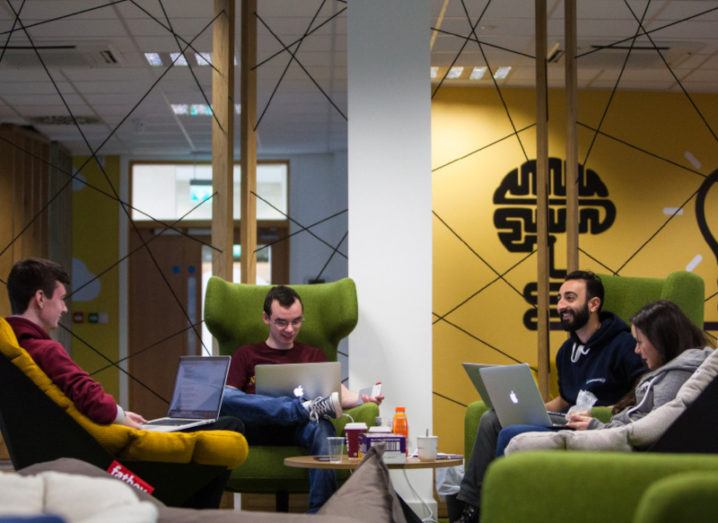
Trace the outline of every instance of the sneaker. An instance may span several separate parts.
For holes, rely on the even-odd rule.
[[[336,418],[342,415],[342,409],[338,392],[333,392],[331,395],[323,397],[318,397],[313,400],[304,403],[305,408],[308,410],[310,419],[317,422],[320,417]]]
[[[478,523],[479,517],[479,507],[465,503],[464,507],[459,518],[452,523]]]

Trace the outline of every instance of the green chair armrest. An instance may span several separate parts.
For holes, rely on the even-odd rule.
[[[715,523],[718,519],[718,473],[701,471],[675,474],[657,481],[647,489],[640,501],[635,514],[634,523],[669,523],[680,522],[703,523]]]
[[[612,415],[611,411],[612,407],[593,407],[591,410],[591,416],[601,421],[602,422],[607,423],[610,419]]]
[[[376,425],[376,419],[379,415],[379,407],[374,403],[369,402],[343,411],[346,415],[332,421],[337,434],[342,435],[344,432],[344,426],[353,419],[356,422],[364,422],[369,427]]]
[[[479,423],[481,416],[489,409],[483,401],[477,401],[468,405],[465,415],[464,426],[464,454],[467,463],[471,456],[478,428]]]
[[[677,473],[695,471],[708,471],[718,475],[718,455],[696,454],[620,453],[598,452],[544,451],[518,453],[496,460],[489,468],[483,485],[481,521],[495,523],[530,521],[537,523],[556,523],[580,521],[587,523],[632,523],[640,499],[650,486],[659,480]]]

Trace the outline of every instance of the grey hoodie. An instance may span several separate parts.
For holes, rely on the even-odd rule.
[[[596,419],[592,420],[588,428],[589,430],[622,426],[637,420],[643,417],[656,408],[674,399],[678,391],[683,384],[714,350],[710,348],[686,350],[670,361],[658,368],[643,375],[636,387],[636,403],[614,415],[609,422],[605,424]]]

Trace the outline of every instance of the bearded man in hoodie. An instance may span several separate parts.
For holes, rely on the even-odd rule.
[[[569,338],[561,345],[556,356],[559,395],[545,404],[548,412],[565,412],[575,404],[580,389],[590,391],[597,397],[596,406],[612,405],[625,396],[646,369],[642,360],[634,351],[636,343],[626,323],[612,313],[601,310],[604,296],[604,289],[600,280],[594,273],[587,271],[575,271],[567,275],[560,289],[557,309],[562,327],[569,332]],[[457,498],[465,504],[457,523],[470,523],[478,521],[481,490],[484,474],[496,455],[496,447],[498,436],[502,428],[494,411],[489,409],[481,418],[471,458],[466,464],[465,474]]]

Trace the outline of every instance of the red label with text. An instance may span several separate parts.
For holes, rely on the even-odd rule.
[[[110,465],[107,470],[110,475],[123,481],[133,487],[150,494],[154,491],[154,487],[143,480],[119,462],[115,460]]]

